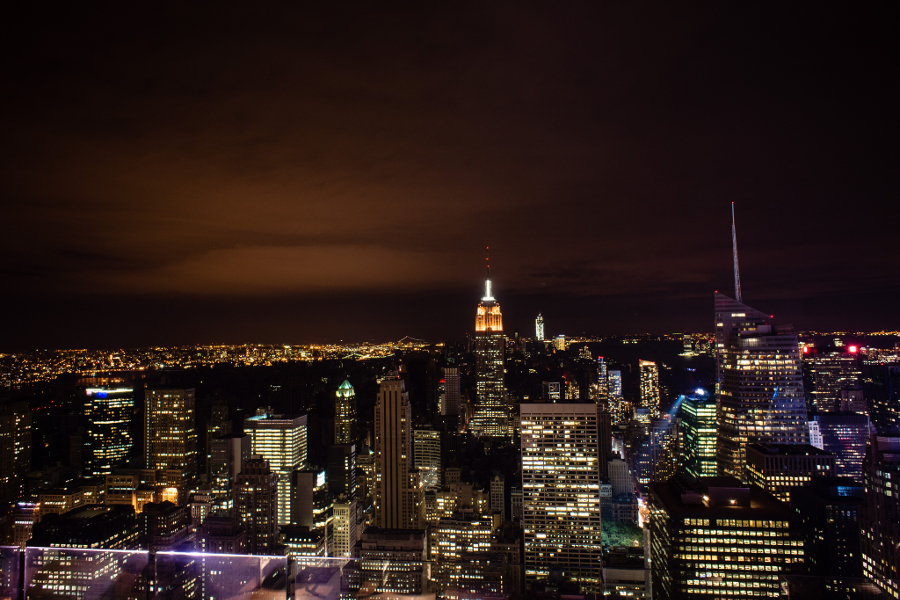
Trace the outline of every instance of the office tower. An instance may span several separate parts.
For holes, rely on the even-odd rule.
[[[680,437],[679,423],[674,414],[669,413],[651,421],[651,425],[649,429],[650,469],[650,481],[663,481],[673,477],[677,474],[680,465],[679,446],[678,442]]]
[[[440,432],[429,429],[415,429],[413,433],[414,449],[414,466],[418,470],[421,483],[425,488],[441,488],[441,447]]]
[[[791,327],[774,327],[769,319],[756,318],[762,314],[716,293],[717,336],[730,327],[725,349],[717,354],[722,373],[717,400],[719,404],[717,448],[720,474],[743,479],[746,460],[746,443],[807,444],[809,439],[797,336]]]
[[[354,444],[336,444],[329,447],[327,456],[328,460],[327,479],[328,489],[335,497],[343,495],[349,498],[356,498],[356,448]]]
[[[521,404],[522,450],[522,467],[526,578],[532,581],[550,577],[550,565],[557,565],[586,591],[599,591],[601,583],[600,562],[602,547],[599,484],[597,409],[593,403],[575,404],[558,403],[554,404]]]
[[[870,432],[869,419],[867,415],[850,412],[836,412],[816,415],[812,417],[811,424],[815,424],[821,441],[819,448],[832,454],[835,458],[835,475],[852,479],[859,483],[863,483],[863,463]],[[813,430],[811,426],[811,437]]]
[[[510,435],[510,422],[504,380],[504,364],[505,342],[502,325],[502,317],[500,307],[492,295],[489,266],[485,283],[485,294],[477,308],[475,331],[476,387],[476,399],[473,417],[469,423],[469,431],[478,436],[505,437]]]
[[[133,508],[129,506],[110,506],[90,505],[78,507],[65,513],[47,515],[33,525],[32,538],[28,543],[29,547],[132,549],[139,549],[139,524]]]
[[[259,455],[268,462],[269,467],[277,475],[278,485],[278,496],[277,525],[290,525],[290,478],[293,471],[304,467],[307,457],[307,415],[282,415],[270,414],[266,411],[260,411],[264,413],[244,419],[244,430],[251,438],[251,450],[254,455]]]
[[[337,390],[336,395],[334,424],[335,432],[335,444],[356,444],[357,440],[357,426],[358,418],[355,391],[349,381],[345,380]]]
[[[608,409],[607,404],[609,400],[609,392],[608,371],[607,364],[603,356],[597,358],[597,391],[595,400],[598,405],[602,405]]]
[[[332,517],[333,496],[328,492],[326,481],[326,472],[317,470],[295,470],[291,476],[292,511],[291,516],[292,524],[313,529],[320,529],[324,531],[330,526]]]
[[[131,423],[134,412],[133,389],[124,387],[110,387],[106,388],[86,388],[85,414],[88,421],[87,433],[85,442],[86,448],[85,464],[86,472],[93,476],[110,474],[113,468],[125,467],[131,455],[132,447]]]
[[[234,554],[244,554],[246,550],[246,533],[241,526],[239,518],[224,516],[209,516],[204,521],[198,532],[198,544],[201,551],[207,553]]]
[[[804,562],[803,536],[798,527],[796,513],[764,491],[744,485],[734,477],[699,479],[695,485],[678,480],[649,484],[652,595],[655,600],[670,600],[702,597],[755,598],[760,596],[779,597],[779,571]]]
[[[518,487],[511,487],[510,492],[510,511],[512,520],[517,520],[521,523],[524,517],[524,496],[522,488]]]
[[[608,469],[609,461],[612,457],[612,421],[611,416],[607,411],[600,410],[598,413],[598,450],[599,472],[601,481],[608,481],[609,476]]]
[[[822,352],[815,350],[803,354],[803,361],[811,372],[813,384],[812,396],[816,407],[820,412],[834,412],[840,410],[841,391],[853,389],[859,387],[861,372],[859,366],[856,347],[852,347],[846,351]]]
[[[608,386],[610,398],[622,398],[623,394],[622,376],[620,370],[608,370]]]
[[[247,549],[250,554],[273,554],[278,528],[278,504],[279,486],[278,475],[270,469],[269,462],[258,455],[254,455],[250,460],[245,463],[237,477],[234,487],[234,503],[236,515],[244,526],[246,533]]]
[[[331,546],[327,555],[335,557],[351,557],[357,541],[357,503],[355,498],[349,498],[341,495],[333,505],[333,510]]]
[[[210,465],[212,493],[214,510],[224,515],[231,515],[233,506],[233,486],[237,476],[241,471],[242,465],[251,458],[251,439],[249,435],[232,433],[220,437],[212,441]]]
[[[805,538],[806,570],[811,575],[831,577],[862,577],[859,512],[865,500],[865,489],[863,485],[847,478],[815,478],[809,487],[797,488],[792,491],[790,505],[799,514],[801,529]]]
[[[558,351],[565,351],[567,346],[566,341],[565,335],[560,334],[553,339],[553,344],[554,348]]]
[[[429,528],[429,552],[431,561],[457,561],[461,559],[463,554],[469,552],[490,552],[491,540],[494,529],[492,519],[486,516],[479,516],[458,514],[452,517],[442,518]]]
[[[358,468],[357,477],[357,496],[361,501],[366,499],[373,495],[375,491],[375,455],[373,450],[367,446],[363,446],[357,456],[357,464]]]
[[[325,531],[296,525],[281,527],[279,533],[279,543],[285,546],[290,557],[303,556],[323,557],[328,555],[326,546],[327,538]]]
[[[197,471],[197,437],[194,423],[195,411],[195,394],[193,388],[187,389],[164,388],[145,391],[144,433],[145,437],[145,468],[157,470],[173,470],[181,472],[184,483],[192,481]]]
[[[417,529],[420,524],[418,500],[418,478],[414,469],[412,450],[412,416],[408,395],[403,381],[399,377],[382,380],[375,408],[375,466],[376,470],[375,521],[377,527],[387,529]]]
[[[542,342],[545,340],[544,327],[544,319],[540,313],[535,320],[535,341]]]
[[[15,503],[24,492],[25,477],[31,468],[31,457],[32,417],[28,402],[23,400],[0,400],[0,449],[0,503]]]
[[[693,477],[712,477],[717,475],[716,442],[717,438],[716,421],[716,404],[714,398],[699,389],[695,395],[679,397],[683,445],[684,470]]]
[[[442,389],[440,399],[440,411],[442,415],[455,416],[459,416],[460,396],[460,381],[458,368],[454,367],[443,367]]]
[[[634,484],[632,476],[626,461],[617,457],[610,460],[608,469],[610,482],[612,485],[612,492],[613,496],[619,496],[634,493]]]
[[[658,368],[655,362],[643,360],[639,360],[640,378],[640,390],[641,406],[649,410],[652,418],[657,418],[660,414],[660,400],[659,377]]]
[[[890,598],[900,598],[900,436],[873,435],[865,458],[864,471],[866,494],[860,517],[861,540],[864,575],[873,580]]]
[[[807,444],[748,444],[746,450],[746,481],[766,491],[778,499],[784,501],[789,501],[793,489],[810,485],[815,477],[834,477],[835,469],[835,457],[829,453]]]
[[[139,518],[139,523],[142,530],[142,547],[153,552],[161,552],[182,550],[193,551],[194,547],[180,548],[183,544],[188,544],[193,541],[190,513],[187,506],[179,506],[167,501],[156,503],[148,503],[144,508]]]
[[[631,547],[611,547],[604,557],[603,575],[604,585],[604,597],[615,598],[627,598],[638,600],[650,597],[650,571],[648,567],[649,561],[644,555],[644,549]]]
[[[357,568],[353,572],[351,589],[354,593],[364,587],[371,594],[408,594],[421,595],[427,588],[428,572],[430,568],[428,561],[426,531],[422,529],[388,530],[370,526],[360,537],[356,552]]]
[[[490,480],[490,506],[491,512],[500,515],[501,520],[505,520],[505,479],[503,475],[499,473],[495,473]]]
[[[614,426],[623,423],[630,419],[630,408],[628,404],[623,398],[623,391],[621,370],[609,370],[607,379],[608,401],[608,407]]]

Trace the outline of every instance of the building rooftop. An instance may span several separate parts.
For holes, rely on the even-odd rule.
[[[832,456],[830,453],[809,444],[781,444],[767,443],[763,444],[755,443],[751,443],[746,446],[748,450],[752,449],[763,454],[769,454],[793,456]]]

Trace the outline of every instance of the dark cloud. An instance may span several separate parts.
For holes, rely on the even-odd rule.
[[[5,280],[4,305],[15,323],[10,344],[69,340],[85,331],[69,322],[89,313],[96,330],[119,331],[100,322],[129,323],[150,306],[167,307],[154,331],[160,342],[182,337],[272,336],[275,330],[304,336],[306,319],[317,318],[314,336],[355,323],[343,336],[367,338],[391,323],[429,321],[430,335],[457,336],[475,301],[485,245],[490,245],[499,298],[547,313],[572,302],[586,309],[566,326],[592,331],[705,327],[709,293],[730,285],[730,202],[736,202],[745,296],[795,302],[788,312],[818,328],[880,317],[889,328],[896,311],[876,308],[897,280],[897,123],[893,77],[899,62],[889,18],[876,7],[800,9],[733,6],[626,8],[570,3],[563,6],[512,4],[261,8],[237,5],[69,6],[10,15],[0,67],[0,199],[0,268]],[[198,297],[224,308],[220,335],[189,316]],[[267,302],[304,304],[321,315],[266,310]],[[460,298],[459,320],[441,312],[434,296]],[[321,308],[337,302],[360,317],[348,320]],[[802,306],[840,307],[841,316],[804,312]],[[383,308],[378,326],[362,318],[372,305]],[[387,303],[406,294],[423,301]]]

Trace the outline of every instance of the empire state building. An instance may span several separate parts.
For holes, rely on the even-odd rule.
[[[478,436],[505,437],[510,435],[510,417],[504,381],[504,361],[505,339],[503,333],[501,309],[492,295],[489,264],[485,283],[485,293],[477,308],[475,332],[476,382],[477,397],[473,416],[469,423],[469,431]]]

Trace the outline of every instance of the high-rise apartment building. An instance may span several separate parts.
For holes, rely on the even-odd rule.
[[[195,426],[195,389],[160,388],[145,391],[144,437],[145,435],[145,468],[157,470],[180,470],[184,482],[190,482],[197,473],[197,436]]]
[[[586,591],[599,591],[601,584],[601,519],[597,416],[597,409],[594,403],[521,404],[523,508],[526,579],[533,581],[549,577],[551,565],[557,565]]]
[[[489,266],[485,284],[485,293],[477,309],[475,330],[476,386],[476,399],[473,417],[469,423],[469,430],[477,436],[504,437],[511,435],[510,426],[511,422],[509,407],[507,403],[504,373],[505,338],[503,334],[501,308],[492,295]]]
[[[891,598],[900,598],[900,436],[873,435],[864,464],[864,473],[866,493],[865,501],[860,516],[861,543],[864,575],[872,580]]]
[[[335,444],[357,444],[357,424],[358,420],[357,409],[357,405],[354,388],[346,379],[337,390],[336,395],[334,424],[335,432]]]
[[[535,341],[542,342],[545,340],[544,323],[544,319],[540,313],[535,320]]]
[[[781,501],[789,501],[793,489],[811,485],[814,479],[820,477],[834,477],[835,469],[835,456],[808,444],[748,444],[746,451],[746,481],[766,491]]]
[[[779,597],[779,572],[804,562],[804,547],[795,512],[762,490],[748,487],[733,477],[699,479],[694,485],[677,479],[649,484],[652,597],[661,600],[691,599],[700,597],[719,598]]]
[[[440,396],[440,411],[442,415],[451,416],[458,416],[460,404],[460,377],[458,368],[448,366],[443,368],[443,377],[440,383],[441,387]]]
[[[852,412],[831,412],[813,416],[810,425],[811,438],[814,424],[821,440],[821,445],[816,446],[833,455],[835,459],[835,476],[853,479],[859,483],[863,483],[863,463],[870,434],[870,427],[868,415]]]
[[[263,413],[244,419],[244,430],[251,438],[251,450],[254,455],[258,455],[268,462],[269,467],[277,476],[277,525],[286,525],[291,523],[291,509],[290,505],[291,493],[290,477],[294,470],[304,468],[307,458],[307,416],[271,414],[267,411],[257,411]]]
[[[653,361],[639,360],[640,378],[640,390],[641,406],[649,410],[652,418],[657,418],[660,414],[660,395],[658,366]]]
[[[245,463],[237,477],[234,488],[234,503],[236,515],[244,525],[248,552],[252,554],[272,554],[277,540],[278,526],[278,475],[271,470],[268,462],[258,455],[254,455],[250,460]]]
[[[442,474],[441,463],[441,445],[440,432],[430,429],[415,429],[413,433],[414,449],[414,464],[419,473],[420,482],[425,488],[437,489],[441,487]]]
[[[695,477],[713,477],[717,475],[717,464],[716,447],[717,439],[716,416],[716,405],[715,398],[699,389],[696,394],[689,396],[680,396],[681,434],[682,432],[684,469],[687,473]]]
[[[417,474],[414,468],[412,440],[412,417],[410,404],[403,380],[398,377],[383,379],[375,408],[375,476],[376,482],[375,505],[375,525],[384,529],[417,529],[420,525],[420,488]]]
[[[31,468],[31,452],[32,416],[27,400],[0,400],[0,503],[15,503],[24,492],[25,478]]]
[[[725,345],[724,349],[720,347],[717,358],[721,371],[718,394],[718,437],[717,444],[720,474],[745,479],[746,444],[754,443],[807,444],[809,439],[798,339],[791,326],[776,327],[759,312],[716,293],[716,332]]]

